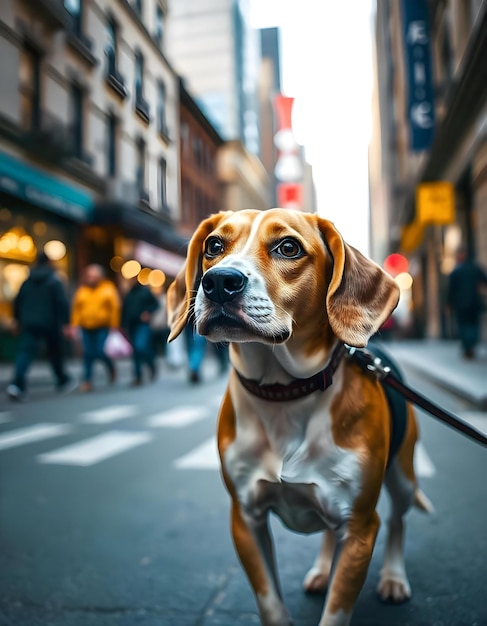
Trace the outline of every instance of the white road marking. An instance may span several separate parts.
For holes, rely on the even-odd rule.
[[[0,435],[0,450],[14,447],[63,435],[72,432],[72,426],[67,424],[41,423],[32,426],[16,429]]]
[[[432,461],[421,442],[418,442],[415,447],[414,464],[416,476],[421,477],[429,478],[435,475],[436,469]]]
[[[145,432],[110,431],[88,439],[81,442],[66,446],[45,454],[38,455],[37,459],[39,463],[84,466],[89,466],[93,465],[132,448],[146,443],[152,439],[152,434]]]
[[[180,469],[194,469],[217,470],[220,465],[218,456],[216,438],[214,437],[195,448],[190,452],[174,461],[174,466]]]
[[[138,412],[138,407],[134,405],[116,405],[83,413],[81,416],[83,422],[95,424],[104,424],[135,416]]]
[[[12,412],[10,411],[6,411],[4,412],[0,412],[0,424],[2,423],[6,423],[12,420],[13,418]]]
[[[185,427],[191,424],[206,418],[211,414],[205,406],[199,407],[189,406],[172,409],[147,417],[149,427],[158,427],[181,428]]]

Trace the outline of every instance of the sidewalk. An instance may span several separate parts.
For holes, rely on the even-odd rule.
[[[478,348],[476,358],[470,361],[463,359],[458,341],[429,340],[410,340],[412,341],[388,342],[385,346],[399,363],[412,368],[438,385],[443,387],[483,409],[487,409],[487,344],[483,344]]]
[[[383,345],[399,363],[412,368],[439,385],[483,409],[487,409],[487,344],[483,344],[477,351],[477,359],[470,361],[462,359],[458,341],[426,340],[410,340],[412,341],[388,342]],[[29,386],[48,385],[53,385],[53,378],[48,364],[43,362],[35,362],[29,373]],[[13,365],[0,362],[0,394],[11,379]],[[129,382],[131,374],[131,359],[117,361],[120,377]],[[68,370],[78,379],[81,375],[81,364],[79,358],[68,362]],[[160,363],[162,370],[167,368],[161,358]],[[183,367],[181,376],[186,374]]]
[[[28,378],[28,387],[30,391],[39,390],[47,392],[55,390],[55,378],[48,362],[43,360],[36,360],[29,369]],[[186,380],[188,376],[186,362],[176,367],[169,365],[166,359],[160,356],[156,359],[159,376],[174,379]],[[117,386],[130,386],[133,376],[133,367],[132,358],[117,358],[115,362],[117,373]],[[220,376],[219,365],[213,355],[207,355],[202,365],[202,381],[211,380]],[[14,370],[13,363],[0,362],[0,402],[7,386],[11,382]],[[76,380],[81,381],[83,368],[81,358],[66,359],[66,371]],[[94,384],[95,388],[99,385],[102,389],[108,382],[106,369],[103,364],[97,361],[94,367]]]

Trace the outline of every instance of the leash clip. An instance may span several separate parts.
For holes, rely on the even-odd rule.
[[[345,344],[345,348],[346,348],[350,357],[355,357],[364,367],[368,371],[374,374],[379,380],[383,380],[391,371],[390,367],[384,365],[381,359],[373,354],[367,349],[359,349]]]

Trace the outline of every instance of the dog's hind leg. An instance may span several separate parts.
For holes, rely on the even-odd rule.
[[[391,601],[395,603],[405,602],[411,595],[411,589],[406,573],[404,558],[404,515],[413,503],[415,487],[403,474],[396,459],[394,460],[387,472],[385,482],[386,486],[391,498],[391,512],[388,525],[384,561],[379,584],[377,590],[380,597],[383,601]]]
[[[336,542],[335,536],[332,530],[327,530],[324,534],[320,550],[313,565],[306,575],[303,583],[304,591],[311,593],[325,593],[328,586],[329,579],[334,555]]]
[[[415,503],[415,495],[418,490],[413,464],[414,448],[418,435],[416,422],[413,410],[408,405],[408,424],[405,437],[400,449],[386,472],[385,479],[385,484],[391,500],[391,513],[388,523],[384,562],[377,591],[382,600],[400,603],[409,599],[411,595],[411,588],[406,573],[404,557],[404,517],[407,511]]]

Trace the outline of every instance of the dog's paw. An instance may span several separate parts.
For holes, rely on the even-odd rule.
[[[324,572],[320,569],[316,567],[312,567],[307,573],[303,582],[303,587],[306,593],[325,593],[327,589],[329,580],[329,572]]]
[[[411,598],[411,588],[405,574],[404,576],[383,571],[377,590],[379,597],[383,602],[390,602],[395,604],[399,604],[405,602]]]

